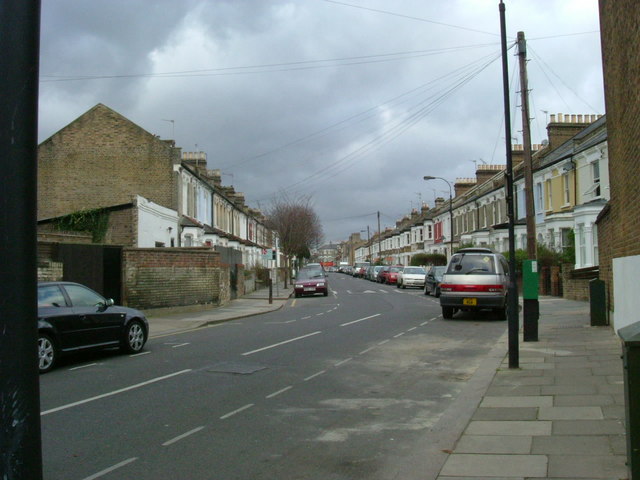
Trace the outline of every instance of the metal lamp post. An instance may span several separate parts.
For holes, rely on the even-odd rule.
[[[435,179],[439,179],[447,183],[449,190],[449,206],[450,228],[450,236],[449,240],[450,246],[450,251],[449,256],[453,255],[453,222],[452,199],[452,186],[450,182],[443,177],[429,176],[425,176],[422,178],[426,181]]]

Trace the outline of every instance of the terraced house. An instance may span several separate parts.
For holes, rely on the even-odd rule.
[[[548,138],[543,144],[533,146],[533,188],[537,242],[558,252],[573,246],[576,252],[575,269],[597,266],[599,261],[596,221],[609,198],[608,157],[606,119],[603,115],[551,115],[547,128]],[[478,165],[475,178],[457,179],[454,185],[455,195],[452,201],[438,198],[433,209],[423,209],[423,217],[409,228],[402,228],[403,221],[398,222],[395,229],[388,229],[382,233],[382,252],[378,253],[377,240],[373,240],[374,259],[381,258],[388,264],[390,260],[407,265],[414,253],[433,253],[448,254],[450,245],[456,247],[463,244],[488,247],[500,252],[508,251],[508,225],[504,165]],[[514,145],[513,152],[515,205],[516,213],[515,239],[517,249],[526,249],[525,196],[523,173],[523,145]],[[356,254],[356,258],[362,257],[369,246],[363,245]],[[451,216],[453,220],[453,237],[449,236]],[[405,249],[413,239],[413,248]],[[421,237],[418,247],[414,241]],[[408,232],[422,232],[417,236]]]

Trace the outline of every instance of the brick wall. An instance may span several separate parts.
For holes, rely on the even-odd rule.
[[[116,245],[130,246],[132,247],[137,245],[137,208],[133,207],[125,209],[110,211],[109,218],[108,230],[102,243]]]
[[[37,282],[46,281],[61,281],[63,278],[63,265],[61,262],[45,261],[39,261],[37,265]]]
[[[130,203],[134,194],[138,194],[160,205],[177,210],[177,191],[173,165],[180,162],[180,149],[156,137],[100,103],[38,146],[38,219],[50,218],[86,209]]]
[[[572,265],[570,264],[562,264],[562,286],[563,298],[572,300],[589,301],[590,299],[590,291],[589,282],[593,279],[598,277],[598,269],[589,269],[573,270]]]
[[[204,304],[218,305],[228,301],[228,269],[221,269],[219,254],[209,249],[188,249],[170,248],[144,249],[124,248],[123,253],[123,304],[137,308],[144,309]]]
[[[601,277],[605,282],[610,309],[614,311],[612,259],[640,254],[640,208],[640,191],[637,187],[640,167],[640,138],[637,134],[640,129],[640,8],[636,0],[600,0],[599,4],[606,108],[607,112],[610,195],[609,209],[601,215],[598,225]]]

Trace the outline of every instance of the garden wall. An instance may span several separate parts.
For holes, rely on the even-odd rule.
[[[136,308],[143,309],[209,304],[215,306],[229,302],[229,288],[225,288],[229,283],[229,270],[221,267],[219,254],[211,249],[157,248],[144,249],[124,248],[122,256],[123,288],[123,304]]]

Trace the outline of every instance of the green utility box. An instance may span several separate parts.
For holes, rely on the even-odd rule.
[[[594,279],[589,281],[590,303],[590,322],[591,326],[604,326],[608,325],[607,319],[606,302],[605,281],[598,279]]]
[[[618,334],[622,340],[623,350],[626,425],[627,439],[627,462],[630,479],[640,479],[640,473],[640,321],[618,330]]]

